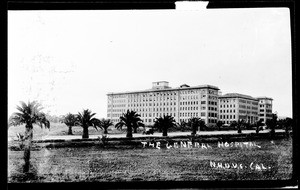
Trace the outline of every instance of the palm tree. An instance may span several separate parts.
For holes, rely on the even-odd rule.
[[[246,125],[245,124],[245,122],[242,118],[241,120],[238,120],[237,125],[238,131],[236,132],[241,133],[242,133],[242,126]]]
[[[275,128],[277,124],[277,114],[272,113],[274,114],[272,114],[272,119],[267,119],[266,124],[270,130],[271,137],[273,138],[275,134]]]
[[[288,132],[292,126],[293,124],[293,119],[288,117],[284,120],[285,131],[288,133]]]
[[[93,118],[93,116],[97,113],[93,113],[88,109],[84,110],[81,114],[79,111],[76,117],[76,123],[74,124],[81,126],[83,129],[83,133],[82,138],[89,138],[88,127],[93,126],[97,131],[98,129],[96,128],[100,126],[100,120],[96,118]]]
[[[142,120],[138,121],[133,123],[133,133],[137,133],[137,129],[140,127],[145,127],[144,122],[143,124]]]
[[[104,134],[108,134],[108,130],[107,132],[108,127],[112,126],[113,124],[113,122],[109,119],[104,119],[104,118],[100,120],[100,127],[104,129]]]
[[[287,138],[288,136],[289,138],[289,131],[293,124],[293,119],[288,117],[285,119],[284,120],[284,125]]]
[[[204,124],[204,121],[197,117],[193,117],[193,118],[188,119],[188,124],[186,124],[192,128],[192,132],[191,135],[195,135],[198,128],[199,127]]]
[[[236,128],[238,124],[237,121],[232,121],[230,124],[230,128],[233,129],[235,129]]]
[[[219,120],[216,124],[216,127],[217,125],[219,132],[221,129],[222,124],[223,126],[223,122]]]
[[[131,138],[132,138],[132,129],[137,128],[139,126],[143,126],[142,120],[140,119],[140,115],[135,112],[136,111],[131,111],[127,110],[127,112],[123,114],[120,118],[120,122],[119,122],[114,126],[119,129],[120,129],[124,126],[128,127],[127,128],[127,132],[126,137]]]
[[[69,127],[68,134],[69,135],[73,135],[72,130],[72,126],[75,126],[77,120],[76,115],[69,113],[67,114],[64,116],[63,115],[62,122],[63,123],[64,123]]]
[[[177,123],[177,125],[182,132],[185,131],[187,124],[183,119],[182,121],[179,122],[181,123]]]
[[[30,102],[29,100],[27,104],[21,101],[20,104],[22,105],[16,107],[19,112],[14,112],[10,118],[9,125],[12,126],[16,126],[20,125],[25,124],[24,146],[24,160],[25,162],[23,170],[24,172],[28,172],[29,171],[30,161],[30,151],[32,143],[33,135],[33,124],[38,125],[41,127],[50,128],[50,123],[43,112],[41,112],[42,108],[40,104],[39,105],[36,101]]]
[[[163,133],[162,136],[167,136],[167,130],[172,127],[176,127],[176,122],[174,118],[174,117],[167,115],[162,116],[164,117],[156,118],[154,125],[155,128],[161,129]]]
[[[264,125],[263,123],[263,119],[258,120],[255,124],[256,128],[256,133],[258,134],[261,129],[260,127]]]

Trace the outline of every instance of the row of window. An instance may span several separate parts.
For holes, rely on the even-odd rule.
[[[153,111],[176,111],[176,107],[173,107],[173,110],[171,106],[170,109],[168,107],[164,108],[166,107],[160,108],[162,107],[158,108],[155,108],[157,109],[153,108]]]
[[[236,119],[235,116],[236,115],[221,115],[220,113],[220,119]]]
[[[141,113],[141,115],[140,115],[142,119],[145,117],[162,117],[164,115],[169,115],[173,117],[176,117],[176,113],[148,113],[150,114],[145,113]],[[120,117],[124,114],[107,114],[107,116],[108,118],[113,117]]]
[[[219,102],[222,103],[232,103],[233,102],[234,104],[235,100],[236,99],[229,99],[231,100],[227,99],[219,99]]]
[[[176,97],[162,97],[158,98],[153,98],[153,99],[151,98],[147,99],[149,98],[143,99],[128,99],[128,102],[148,102],[148,101],[152,102],[152,100],[155,101],[171,101],[175,100],[176,102]]]
[[[121,112],[125,113],[127,111],[124,109],[108,109],[108,112]]]
[[[232,104],[228,105],[230,104],[224,105],[220,104],[220,108],[230,108],[235,107],[235,104]]]
[[[179,113],[179,116],[182,117],[198,117],[198,113],[194,112],[187,112],[185,113]]]
[[[153,106],[163,106],[176,105],[176,102],[162,102],[158,103],[153,103]],[[130,107],[145,106],[152,106],[152,103],[138,103],[136,104],[131,104],[127,105]],[[180,105],[198,105],[198,101],[189,101],[187,102],[180,102]],[[239,105],[239,108],[250,109],[255,110],[259,109],[256,107],[252,107],[244,105]],[[108,108],[113,107],[126,107],[126,104],[116,104],[114,105],[108,104]],[[220,108],[230,108],[235,107],[235,104],[229,104],[231,105],[226,104],[228,105],[220,105]],[[217,105],[217,102],[212,101],[208,101],[208,104],[211,105]],[[206,104],[206,101],[201,101],[201,104]],[[262,111],[261,109],[260,111]]]
[[[178,109],[183,110],[198,110],[198,107],[181,107]]]
[[[205,93],[208,91],[204,89],[202,90],[184,90],[180,91],[180,94],[194,94]],[[210,93],[214,93],[211,91],[207,92]]]
[[[208,117],[217,117],[217,113],[213,113],[209,112],[208,115]]]
[[[122,98],[126,97],[131,98],[143,97],[162,96],[170,96],[177,95],[177,93],[175,92],[170,91],[168,92],[152,92],[140,93],[128,94],[114,95],[113,94],[114,98]],[[206,93],[207,91],[207,90],[202,89],[204,90],[182,90],[178,92],[181,94],[193,94]],[[217,91],[212,90],[208,90],[209,95],[210,94],[217,94]]]
[[[249,109],[256,110],[259,108],[257,107],[255,107],[251,106],[253,107],[244,105],[239,105],[239,108]]]
[[[126,104],[114,104],[116,105],[112,105],[112,107],[126,107]],[[111,105],[108,105],[108,107],[111,107]]]
[[[182,96],[181,95],[180,100],[188,100],[199,99],[199,96],[198,95],[195,95],[191,96]],[[207,95],[202,95],[202,99],[203,98]]]
[[[147,100],[152,101],[152,99],[149,97],[152,97],[152,93],[147,93],[145,94],[132,94],[128,95],[128,102],[149,101]],[[157,98],[156,99],[157,100],[165,100],[167,99],[168,101],[170,97],[171,100],[176,100],[176,93],[155,93],[154,92],[153,97],[161,97],[159,98],[161,99]],[[198,96],[196,95],[190,95],[192,96],[187,96],[181,97],[182,100],[189,99],[198,99]],[[182,91],[181,94],[192,94],[197,92],[192,90],[190,91]],[[127,95],[114,95],[113,98],[115,99],[119,98],[123,98]],[[125,100],[123,99],[121,100],[113,100],[113,102],[124,102]],[[213,96],[209,96],[209,98],[213,99],[217,99],[217,97]],[[218,94],[215,92],[211,91],[212,94]],[[206,97],[206,95],[202,95],[202,97]],[[153,101],[155,101],[155,99],[154,98]],[[145,99],[143,98],[144,96],[145,98]],[[166,97],[167,96],[169,97]]]
[[[173,106],[174,105],[175,107],[176,103],[177,102],[171,103],[173,102],[167,103],[169,102],[164,103],[166,102],[162,103],[163,102],[159,103],[153,103],[153,106]],[[147,103],[143,104],[145,103],[141,103],[139,104],[130,104],[127,106],[132,107],[140,107],[138,106],[142,107],[147,106],[145,107],[149,106],[152,106],[152,103],[147,104],[149,103]]]
[[[210,107],[209,105],[208,110],[214,111],[217,111],[217,107]],[[204,110],[205,110],[205,109],[204,108]]]
[[[217,105],[217,102],[215,101],[208,101],[208,105]]]
[[[150,92],[146,93],[139,93],[129,94],[127,95],[129,99],[130,98],[140,98],[144,97],[142,98],[153,97],[169,96],[175,96],[178,94],[175,92]]]
[[[235,109],[233,109],[227,110],[229,109],[225,110],[221,110],[220,108],[220,113],[235,113]]]
[[[189,101],[187,102],[180,102],[180,105],[198,105],[198,101]]]

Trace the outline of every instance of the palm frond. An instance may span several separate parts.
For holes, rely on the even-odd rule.
[[[40,127],[46,126],[44,127],[48,128],[50,127],[50,123],[46,118],[45,114],[42,112],[41,111],[42,108],[40,104],[39,104],[35,101],[30,102],[29,100],[27,105],[24,101],[20,101],[20,106],[17,105],[16,108],[19,112],[13,113],[10,119],[9,125],[15,125],[26,124],[26,127],[32,127],[32,124],[36,124],[42,126]]]
[[[115,126],[115,128],[119,129],[123,129],[122,128],[125,124],[125,123],[121,121],[122,122],[118,122]]]

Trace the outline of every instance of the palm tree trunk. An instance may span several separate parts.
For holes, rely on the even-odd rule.
[[[133,131],[133,133],[137,133],[137,128],[135,127]]]
[[[272,140],[275,136],[275,129],[273,127],[270,132]]]
[[[69,126],[68,135],[73,135],[72,130],[72,126]]]
[[[132,138],[132,127],[131,126],[127,126],[127,133],[126,137],[131,138]]]
[[[89,137],[88,130],[88,126],[83,126],[83,133],[82,138],[88,139]]]
[[[242,132],[241,127],[242,126],[238,126],[238,133],[241,133]]]
[[[162,136],[168,136],[167,133],[167,129],[164,129],[163,132]]]
[[[196,133],[197,127],[193,125],[192,126],[192,131],[191,135],[195,135]]]
[[[256,132],[258,135],[259,131],[260,126],[258,126],[260,125],[256,126]]]
[[[26,126],[24,142],[24,165],[23,172],[25,173],[29,172],[30,162],[30,151],[32,143],[33,134],[33,130],[32,125],[30,126]]]
[[[104,128],[104,134],[108,134],[108,132],[107,128]]]

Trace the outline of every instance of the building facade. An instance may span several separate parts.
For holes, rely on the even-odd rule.
[[[259,102],[259,119],[262,119],[265,124],[267,119],[272,119],[272,103],[273,99],[268,97],[257,97],[257,98]]]
[[[250,96],[236,93],[227,93],[229,94],[221,95],[219,97],[219,120],[223,122],[225,124],[229,124],[234,121],[237,121],[242,119],[247,122],[249,122],[252,124],[259,120],[259,100]]]
[[[165,81],[152,82],[152,88],[148,90],[116,93],[108,93],[107,118],[111,119],[114,123],[119,121],[119,117],[128,110],[132,110],[141,115],[141,119],[143,120],[145,125],[154,125],[155,119],[164,115],[169,115],[173,116],[176,122],[185,121],[192,117],[199,117],[204,120],[206,124],[216,124],[218,117],[218,87],[210,85],[202,85],[190,87],[191,86],[185,84],[180,86],[181,87],[173,88],[169,87],[169,83]]]

